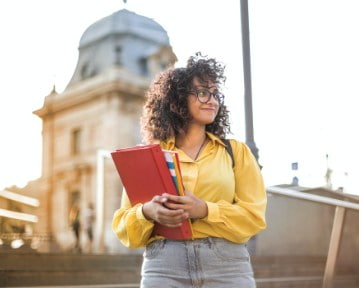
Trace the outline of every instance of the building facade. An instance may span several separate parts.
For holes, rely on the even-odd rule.
[[[37,232],[49,235],[53,240],[51,244],[42,246],[43,251],[59,250],[64,251],[71,249],[74,243],[74,238],[69,221],[70,208],[76,204],[80,207],[80,223],[83,219],[83,212],[88,203],[93,203],[97,213],[96,221],[104,227],[95,226],[95,252],[120,252],[124,249],[115,238],[111,229],[111,222],[114,211],[119,208],[122,188],[119,177],[111,160],[106,160],[104,164],[104,192],[101,207],[98,202],[97,187],[98,181],[97,177],[98,151],[112,151],[116,149],[135,145],[141,142],[139,121],[145,99],[144,95],[150,83],[159,72],[174,65],[177,59],[171,48],[167,32],[155,21],[127,10],[121,10],[94,23],[85,31],[80,40],[78,62],[72,78],[63,93],[57,93],[55,89],[45,98],[43,106],[34,112],[42,121],[43,152],[42,157],[42,176],[37,182],[40,203],[39,212],[39,223],[36,228]],[[86,241],[86,235],[82,228],[80,240],[83,245]]]

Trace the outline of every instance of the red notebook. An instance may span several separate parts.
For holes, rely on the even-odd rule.
[[[169,170],[162,150],[159,144],[151,144],[153,145],[138,146],[127,148],[117,150],[111,153],[115,165],[127,194],[132,205],[139,203],[144,203],[151,200],[156,195],[160,195],[165,192],[174,195],[178,195],[176,188]],[[183,240],[192,238],[191,222],[187,220],[182,223],[182,227],[172,228],[156,223],[153,232],[154,235],[159,235],[169,239]]]

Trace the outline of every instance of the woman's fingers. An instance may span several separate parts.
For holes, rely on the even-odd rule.
[[[186,198],[188,197],[184,196],[178,196],[166,193],[162,194],[161,196],[168,199],[168,201],[179,203],[184,203],[186,202]]]
[[[180,227],[182,222],[190,217],[189,213],[183,209],[184,204],[176,203],[173,201],[180,200],[178,196],[167,194],[153,196],[152,200],[144,204],[142,210],[144,215],[147,219],[151,219],[163,225],[170,227]],[[185,197],[184,195],[180,197]]]
[[[156,195],[158,196],[154,196],[152,199],[153,202],[161,204],[166,203],[164,202],[168,201],[168,198],[164,195]]]
[[[182,209],[176,210],[171,210],[164,207],[158,211],[158,216],[157,221],[162,224],[167,225],[174,225],[179,226],[184,220],[188,219],[189,215],[188,213],[183,211]]]
[[[169,209],[173,210],[177,210],[181,209],[185,211],[186,212],[188,212],[189,218],[198,219],[206,217],[208,213],[208,208],[206,202],[202,200],[189,191],[185,191],[185,196],[180,196],[172,195],[165,193],[161,195],[169,200],[162,204]]]

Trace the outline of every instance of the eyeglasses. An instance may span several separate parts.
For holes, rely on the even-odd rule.
[[[206,89],[201,89],[194,91],[190,91],[190,93],[193,93],[197,98],[200,103],[205,104],[209,102],[211,98],[212,95],[218,103],[222,103],[224,99],[224,95],[221,93],[217,91],[213,93]]]

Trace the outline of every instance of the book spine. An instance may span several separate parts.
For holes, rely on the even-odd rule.
[[[179,189],[178,187],[179,195],[183,196],[184,194],[185,196],[184,192],[185,190],[183,184],[182,176],[180,168],[180,163],[178,155],[178,153],[174,154],[173,156],[175,164],[175,169],[178,183]]]
[[[164,186],[166,191],[164,191],[164,192],[175,195],[178,195],[176,189],[175,185],[172,181],[170,182],[166,180],[171,179],[172,179],[172,177],[166,163],[165,157],[160,146],[159,145],[152,148],[151,151],[160,175],[162,180],[163,186]]]
[[[180,165],[179,162],[177,154],[173,154],[172,156],[173,158],[175,173],[178,185],[177,186],[178,193],[180,196],[184,196],[184,189],[183,185],[182,178],[179,165]]]
[[[179,196],[179,185],[176,174],[176,166],[175,159],[171,152],[167,151],[163,151],[166,161],[168,168],[172,177],[172,179],[176,187]]]

